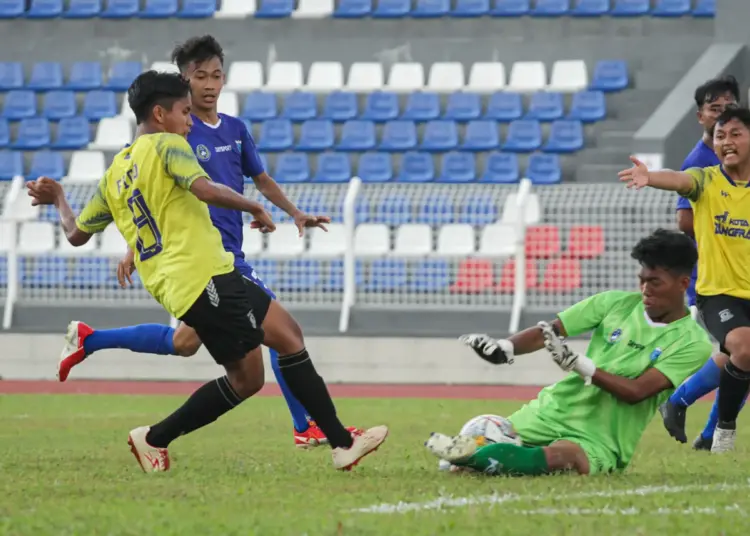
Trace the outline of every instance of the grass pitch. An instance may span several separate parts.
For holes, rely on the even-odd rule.
[[[460,475],[437,472],[437,462],[422,446],[431,431],[456,432],[467,419],[481,413],[508,414],[519,406],[518,402],[386,399],[338,399],[339,412],[346,424],[365,426],[387,423],[392,432],[384,446],[349,474],[332,470],[328,448],[300,452],[293,446],[290,420],[281,398],[260,398],[247,402],[212,425],[175,442],[171,449],[173,470],[165,474],[143,474],[125,445],[129,429],[159,420],[184,400],[180,397],[77,395],[6,395],[0,397],[0,530],[3,535],[280,535],[458,535],[483,533],[525,535],[746,535],[750,501],[749,466],[750,419],[741,419],[737,453],[721,456],[695,452],[669,438],[656,417],[641,443],[635,460],[626,473],[617,476],[513,478]],[[698,432],[710,407],[702,402],[689,411],[689,436]]]

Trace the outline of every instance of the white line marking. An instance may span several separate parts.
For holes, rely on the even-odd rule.
[[[720,508],[703,508],[691,507],[684,509],[661,508],[649,510],[642,510],[633,507],[625,509],[602,508],[596,509],[581,509],[577,508],[557,509],[549,508],[524,510],[520,509],[512,509],[503,511],[507,514],[537,516],[541,515],[558,516],[564,515],[575,516],[598,515],[616,515],[629,516],[652,515],[702,515],[715,516],[724,513],[732,513],[737,514],[743,517],[747,517],[747,512],[737,504]]]
[[[478,505],[492,505],[513,502],[535,502],[556,499],[571,500],[593,498],[610,498],[630,496],[645,496],[657,494],[676,494],[695,491],[703,492],[716,491],[726,491],[750,488],[750,480],[743,484],[690,485],[678,486],[645,486],[636,488],[604,491],[583,492],[570,494],[559,493],[552,494],[521,495],[512,493],[465,497],[457,497],[449,496],[423,502],[401,502],[393,504],[385,503],[352,510],[349,512],[362,513],[387,514],[399,514],[414,511],[437,510]]]

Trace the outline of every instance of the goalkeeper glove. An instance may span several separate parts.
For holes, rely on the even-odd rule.
[[[559,337],[552,326],[545,322],[539,322],[538,325],[541,329],[543,335],[545,347],[551,355],[555,363],[565,372],[575,372],[584,378],[586,384],[589,385],[596,370],[596,366],[591,359],[584,355],[577,354],[570,349],[564,339]]]
[[[488,362],[496,365],[505,364],[512,364],[514,361],[514,348],[513,343],[506,339],[496,340],[485,334],[469,334],[459,337],[459,341],[473,349],[478,356]]]

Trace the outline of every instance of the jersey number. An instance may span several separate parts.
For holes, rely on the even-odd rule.
[[[133,221],[137,229],[137,235],[136,248],[140,257],[140,261],[145,261],[160,253],[163,248],[161,234],[140,190],[135,188],[128,200],[128,206],[133,215]],[[140,232],[144,229],[148,229],[153,237],[153,244],[144,248],[144,242]]]

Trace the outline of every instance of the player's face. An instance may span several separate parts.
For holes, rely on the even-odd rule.
[[[674,310],[676,303],[684,303],[684,294],[688,287],[690,280],[689,276],[677,276],[662,268],[652,268],[642,267],[639,275],[642,298],[646,312],[652,320],[658,320]]]
[[[159,106],[155,107],[154,113],[157,121],[165,132],[174,133],[186,137],[189,133],[192,127],[191,106],[191,96],[188,94],[185,98],[174,101],[171,111]]]
[[[184,75],[190,82],[193,101],[193,105],[196,109],[205,110],[212,110],[216,108],[218,99],[224,84],[225,78],[222,63],[218,57],[214,57],[201,63],[191,62]]]
[[[700,110],[697,113],[699,124],[709,133],[713,133],[716,121],[723,111],[729,106],[737,105],[737,103],[731,93],[726,93],[715,98],[709,102],[704,103]]]
[[[750,152],[750,132],[747,126],[737,119],[733,119],[725,124],[716,126],[714,133],[714,150],[719,159],[725,167],[732,167],[746,161]]]

